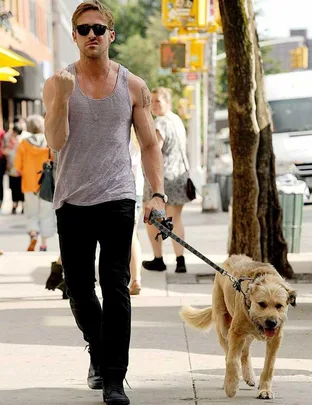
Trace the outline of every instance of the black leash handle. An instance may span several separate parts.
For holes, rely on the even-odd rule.
[[[209,259],[172,232],[173,228],[172,217],[164,218],[160,221],[159,220],[160,218],[155,217],[152,212],[150,219],[151,223],[160,231],[155,238],[155,240],[158,240],[158,237],[161,236],[163,240],[164,240],[170,237],[185,248],[198,257],[214,269],[224,276],[228,276],[232,283],[234,288],[238,291],[243,293],[241,283],[246,280],[251,280],[251,279],[244,277],[238,279],[216,264]]]

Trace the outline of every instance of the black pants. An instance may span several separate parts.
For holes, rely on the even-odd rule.
[[[124,378],[127,370],[128,364],[131,323],[131,306],[128,286],[130,279],[130,273],[129,269],[134,218],[135,200],[124,199],[118,201],[108,202],[93,206],[77,206],[66,204],[56,211],[60,247],[66,285],[72,311],[79,329],[83,332],[84,338],[90,345],[90,349],[99,356],[99,361],[103,378]],[[95,257],[97,241],[100,245],[99,272],[99,280],[102,291],[103,301],[102,309],[95,292]]]
[[[6,171],[6,158],[5,156],[1,156],[0,159],[0,207],[3,200],[4,195],[3,182],[3,178]]]
[[[11,190],[12,196],[12,201],[16,203],[17,203],[20,201],[24,202],[24,194],[22,193],[21,184],[21,176],[17,177],[11,176],[9,176],[9,186]]]

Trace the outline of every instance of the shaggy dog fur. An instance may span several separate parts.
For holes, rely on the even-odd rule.
[[[255,386],[255,375],[252,365],[249,351],[251,344],[254,339],[266,341],[266,354],[264,366],[260,379],[258,398],[265,399],[270,399],[274,396],[271,388],[275,362],[278,350],[282,340],[283,333],[282,329],[287,317],[288,305],[296,306],[296,293],[279,274],[271,264],[256,262],[244,255],[232,255],[224,262],[224,269],[237,278],[245,276],[251,279],[242,282],[242,288],[245,294],[235,291],[229,277],[216,273],[213,289],[212,306],[204,309],[196,309],[192,307],[184,307],[180,313],[181,317],[187,324],[200,329],[208,329],[214,322],[220,343],[225,352],[226,360],[226,371],[224,383],[224,389],[228,397],[234,397],[238,390],[241,365],[243,379],[250,386]]]

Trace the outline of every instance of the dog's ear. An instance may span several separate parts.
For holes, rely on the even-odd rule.
[[[250,282],[248,286],[248,287],[245,293],[245,302],[248,308],[250,308],[251,304],[251,296],[253,293],[255,289],[255,285],[252,280],[251,284]]]
[[[290,289],[286,290],[288,291],[288,299],[287,303],[293,306],[294,308],[296,305],[296,299],[297,295],[295,290]]]
[[[245,302],[248,308],[250,308],[251,304],[250,295],[250,290],[248,289],[245,294]]]
[[[288,294],[287,304],[289,305],[289,304],[293,306],[294,308],[296,305],[296,300],[297,294],[295,290],[293,289],[292,288],[289,284],[285,282],[284,284],[283,282],[283,286],[286,290]]]

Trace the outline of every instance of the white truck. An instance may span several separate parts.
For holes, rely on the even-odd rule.
[[[273,120],[273,147],[276,158],[276,168],[277,174],[282,174],[291,172],[301,179],[305,181],[310,189],[312,189],[312,70],[301,71],[277,74],[265,76],[265,84],[266,96],[270,106]]]
[[[269,104],[271,111],[273,123],[273,148],[276,159],[276,174],[281,175],[290,173],[296,176],[299,180],[304,180],[311,191],[312,189],[312,70],[283,73],[270,75],[265,76],[265,86],[266,98]],[[217,152],[219,151],[216,161],[216,179],[220,185],[223,209],[227,210],[228,204],[231,196],[232,182],[232,158],[229,143],[228,130],[224,129],[217,139]]]

